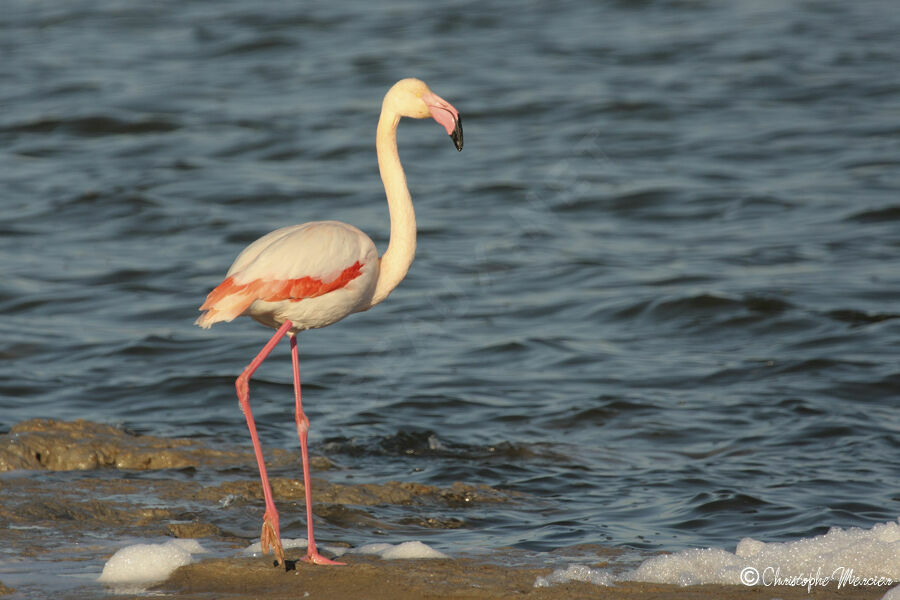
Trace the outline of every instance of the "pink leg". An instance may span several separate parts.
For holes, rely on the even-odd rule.
[[[271,546],[278,565],[286,564],[280,537],[278,517],[266,471],[261,447],[249,403],[249,379],[271,352],[292,325],[291,321],[285,321],[269,341],[236,380],[236,389],[240,405],[246,419],[253,445],[260,474],[261,481],[266,507],[260,539],[262,552],[266,554]]]
[[[296,335],[291,335],[290,343],[293,371],[293,377],[295,400],[295,417],[301,450],[305,495],[308,536],[308,543],[307,554],[304,560],[315,564],[328,565],[342,565],[346,564],[328,559],[318,553],[314,538],[310,472],[309,465],[307,442],[309,421],[302,409],[301,390],[299,371],[299,362]]]

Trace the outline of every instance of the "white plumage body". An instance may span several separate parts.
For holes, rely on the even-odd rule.
[[[238,316],[249,316],[267,326],[276,328],[287,319],[293,323],[292,332],[326,326],[370,307],[379,271],[379,261],[375,246],[371,239],[356,227],[337,221],[321,221],[286,227],[273,231],[254,242],[242,251],[228,271],[224,282],[209,295],[213,302],[203,305],[208,312],[198,319],[199,326],[209,327],[216,322],[232,320]]]

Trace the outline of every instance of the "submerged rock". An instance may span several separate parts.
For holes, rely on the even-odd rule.
[[[8,434],[0,436],[0,472],[14,470],[50,470],[61,471],[109,468],[142,470],[191,467],[212,462],[237,461],[242,457],[242,453],[213,450],[191,440],[158,438],[154,436],[133,434],[112,426],[80,420],[66,422],[49,419],[32,419],[13,426]]]
[[[169,523],[167,526],[168,533],[176,538],[202,538],[220,536],[224,535],[218,527],[213,524],[204,522],[186,522],[184,523]]]
[[[177,469],[196,467],[232,467],[236,465],[256,465],[248,438],[247,448],[242,450],[220,450],[204,445],[201,441],[179,438],[161,438],[156,436],[135,434],[113,426],[81,420],[69,422],[50,419],[33,419],[14,425],[8,434],[0,435],[0,471],[27,470],[69,471],[108,468],[134,470]],[[298,461],[298,452],[289,452],[279,448],[266,449],[267,464],[274,466],[292,464]],[[311,459],[311,469],[326,470],[335,466],[328,458],[314,455]]]
[[[364,506],[383,505],[398,505],[402,506],[427,505],[458,507],[480,504],[508,502],[515,492],[502,492],[483,484],[474,485],[457,482],[446,488],[421,483],[390,481],[384,483],[342,484],[314,478],[312,488],[313,501],[317,504],[331,504]],[[190,493],[198,500],[218,500],[224,497],[259,499],[263,498],[261,484],[256,480],[226,481],[219,485],[197,488]],[[276,498],[288,500],[304,500],[305,494],[303,481],[293,478],[272,477],[270,481],[273,494]]]

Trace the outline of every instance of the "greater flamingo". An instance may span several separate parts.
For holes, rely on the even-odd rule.
[[[285,564],[277,513],[267,475],[261,447],[249,403],[249,379],[283,337],[288,334],[292,361],[296,425],[300,442],[305,493],[308,540],[306,561],[317,564],[341,565],[318,553],[314,537],[307,441],[309,422],[302,409],[296,334],[300,331],[327,326],[353,313],[367,310],[384,300],[405,276],[413,260],[416,246],[416,224],[414,210],[397,150],[396,131],[401,117],[424,118],[430,116],[443,126],[459,151],[464,146],[460,114],[453,106],[432,92],[424,82],[411,78],[398,81],[385,95],[376,133],[376,151],[390,215],[390,238],[386,252],[379,258],[373,241],[355,226],[336,221],[311,222],[278,229],[253,242],[241,252],[227,272],[225,280],[209,293],[200,310],[205,311],[195,322],[205,329],[220,321],[229,322],[239,316],[247,316],[277,331],[236,380],[237,395],[251,435],[266,505],[260,539],[263,553],[273,550],[277,564]]]

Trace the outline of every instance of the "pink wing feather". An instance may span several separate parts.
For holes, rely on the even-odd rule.
[[[228,272],[225,280],[210,292],[200,309],[206,312],[197,319],[196,324],[206,329],[218,321],[230,321],[242,314],[257,300],[272,302],[284,301],[297,302],[305,299],[318,297],[342,288],[361,275],[366,263],[377,257],[372,241],[355,227],[335,221],[309,223],[276,230],[253,243],[240,254]]]

